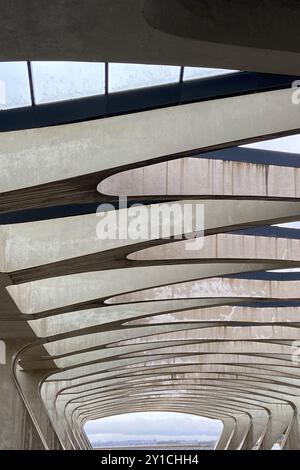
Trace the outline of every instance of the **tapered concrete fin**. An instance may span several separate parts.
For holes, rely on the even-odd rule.
[[[291,405],[274,404],[270,404],[268,407],[271,413],[268,428],[263,439],[262,440],[259,447],[260,450],[270,450],[273,446],[283,435],[291,422],[294,413]]]
[[[267,429],[269,420],[269,415],[266,410],[248,410],[251,417],[251,425],[248,433],[240,450],[252,450],[257,444],[260,439],[262,440]]]
[[[236,419],[233,417],[225,417],[222,419],[223,425],[223,429],[220,437],[215,447],[215,450],[225,450],[227,449],[235,431],[236,425]]]

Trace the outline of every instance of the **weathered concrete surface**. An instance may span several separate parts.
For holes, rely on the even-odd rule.
[[[0,138],[1,151],[0,162],[3,171],[0,175],[0,192],[5,194],[1,195],[1,209],[6,211],[18,209],[18,198],[22,198],[22,208],[42,207],[63,203],[104,201],[96,189],[98,182],[115,172],[136,167],[139,164],[153,163],[225,147],[300,132],[300,108],[292,103],[292,89],[285,89],[169,107],[86,122],[6,133],[1,133]],[[13,171],[14,178],[9,177]],[[84,151],[85,158],[81,158]]]
[[[0,364],[0,394],[1,398],[0,407],[0,420],[1,424],[0,437],[0,448],[4,450],[45,450],[45,443],[43,438],[39,433],[21,396],[17,388],[13,375],[11,364],[13,356],[16,352],[16,347],[23,344],[19,341],[6,340],[6,358],[7,364]],[[48,442],[52,449],[60,449],[61,446],[51,425],[49,425],[47,429],[48,436],[47,437]],[[43,417],[47,420],[47,415],[45,410],[40,410],[39,419]],[[34,404],[39,406],[37,407],[42,407],[42,402],[40,401]],[[36,384],[32,381],[35,390],[37,391]],[[35,407],[35,413],[39,409]],[[27,377],[27,382],[31,380]]]
[[[204,228],[193,219],[193,235],[203,228],[204,244],[194,251],[188,250],[190,241],[164,240],[160,233],[142,240],[98,239],[96,231],[98,219],[94,214],[66,218],[0,226],[0,326],[3,339],[18,341],[12,351],[19,361],[3,367],[3,391],[11,390],[12,403],[6,409],[0,403],[0,413],[6,425],[0,433],[0,447],[90,449],[83,427],[88,420],[127,412],[155,410],[187,412],[222,420],[225,426],[216,449],[269,449],[284,434],[283,448],[299,448],[299,397],[300,375],[297,359],[297,345],[300,340],[299,303],[299,280],[256,279],[254,273],[278,269],[299,268],[299,240],[229,233],[240,229],[300,220],[299,169],[248,163],[231,163],[182,157],[211,147],[215,148],[296,132],[300,126],[300,108],[291,105],[289,89],[206,102],[70,125],[0,135],[1,208],[5,211],[76,202],[105,201],[124,192],[150,201],[154,192],[157,202],[169,197],[168,208],[176,198],[178,206],[204,204]],[[155,224],[160,230],[173,220],[170,214]],[[153,205],[148,205],[141,222],[145,225]],[[125,228],[115,219],[110,219],[110,228]],[[13,428],[20,423],[21,432],[14,439]],[[121,209],[114,214],[124,215],[128,209]],[[15,402],[17,414],[11,418]],[[240,279],[242,272],[251,277]]]
[[[227,450],[234,433],[235,432],[236,422],[235,418],[233,416],[231,417],[226,417],[222,419],[223,427],[223,429],[220,437],[215,447],[215,450]]]
[[[120,0],[89,0],[89,8],[83,9],[81,0],[69,0],[68,2],[40,0],[14,1],[12,6],[11,1],[6,0],[2,2],[2,19],[0,37],[1,60],[66,60],[143,63],[187,65],[259,71],[264,72],[299,74],[299,48],[298,33],[299,5],[294,0],[274,2],[270,1],[245,3],[236,1],[216,2],[187,0],[131,0],[127,2]]]
[[[216,196],[233,196],[282,197],[298,198],[300,189],[297,183],[300,178],[300,168],[283,167],[272,165],[254,164],[247,162],[224,161],[213,159],[205,159],[200,157],[188,157],[155,164],[122,172],[117,173],[101,181],[98,186],[98,191],[103,194],[113,196],[117,195],[138,196],[191,196],[207,195]]]

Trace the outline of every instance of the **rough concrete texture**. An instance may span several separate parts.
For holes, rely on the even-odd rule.
[[[13,0],[1,0],[0,56],[2,60],[64,60],[167,64],[185,65],[276,73],[300,74],[298,29],[299,19],[299,5],[297,0],[270,0],[246,2],[227,0],[212,1],[206,0],[155,0],[88,0],[88,8],[82,8],[82,0],[38,0]]]
[[[230,233],[241,229],[300,220],[300,174],[297,168],[193,158],[194,151],[233,146],[237,143],[297,132],[300,126],[300,107],[290,105],[290,89],[262,93],[149,111],[88,122],[0,135],[1,209],[7,211],[86,201],[108,202],[110,195],[141,196],[146,203],[155,195],[158,202],[168,196],[167,209],[177,200],[179,207],[204,205],[204,221],[192,218],[192,234],[203,230],[203,242],[196,251],[189,249],[194,240],[163,239],[160,230],[169,224],[177,236],[182,234],[170,212],[156,222],[157,232],[144,239],[99,239],[96,232],[99,215],[94,214],[0,226],[0,279],[0,319],[1,337],[8,344],[6,364],[0,365],[2,397],[9,393],[9,400],[0,399],[0,448],[91,449],[83,425],[91,419],[134,411],[183,411],[222,420],[225,425],[216,449],[269,449],[284,435],[281,447],[299,449],[300,375],[295,356],[299,340],[299,280],[239,278],[241,274],[300,267],[299,240]],[[115,213],[122,218],[109,218],[109,228],[125,229],[129,209],[123,208]],[[145,225],[153,207],[150,203],[142,214],[141,225]]]

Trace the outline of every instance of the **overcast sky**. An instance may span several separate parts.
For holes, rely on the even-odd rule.
[[[85,429],[91,442],[103,441],[139,440],[166,439],[175,440],[198,439],[202,441],[206,441],[217,440],[222,430],[222,422],[192,415],[180,413],[154,412],[145,412],[120,415],[93,421],[86,424]]]
[[[244,145],[244,147],[255,148],[266,150],[278,151],[282,152],[295,153],[300,154],[300,135],[293,135],[295,136],[290,136],[282,138],[275,139],[263,141],[251,144]]]
[[[291,153],[300,154],[300,135],[291,136],[275,139],[263,141],[251,144],[244,145],[243,147],[254,148],[265,150],[285,152]],[[285,224],[279,224],[278,227],[295,228],[300,229],[300,222],[293,222]]]

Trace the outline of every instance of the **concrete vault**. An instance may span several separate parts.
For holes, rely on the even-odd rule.
[[[300,339],[300,237],[296,229],[281,225],[300,221],[300,158],[289,153],[264,150],[242,145],[299,134],[300,126],[300,107],[293,103],[291,86],[299,70],[299,45],[293,41],[294,19],[291,23],[291,36],[269,45],[273,22],[269,16],[265,35],[261,24],[250,45],[246,31],[237,29],[231,35],[219,27],[217,41],[212,36],[212,26],[200,13],[208,2],[176,1],[176,22],[165,24],[170,2],[134,1],[129,15],[127,2],[90,1],[95,8],[81,10],[79,2],[44,2],[43,19],[50,41],[41,41],[41,29],[24,20],[24,3],[28,19],[34,17],[34,1],[15,2],[18,13],[9,14],[9,2],[4,2],[5,28],[0,28],[0,54],[3,60],[72,60],[231,68],[235,73],[183,83],[164,85],[151,89],[105,96],[104,112],[97,115],[100,99],[91,97],[83,104],[89,111],[80,116],[80,100],[66,105],[65,114],[72,108],[72,118],[57,123],[54,110],[62,110],[63,104],[36,105],[23,110],[0,111],[0,348],[0,449],[91,449],[83,427],[88,420],[124,413],[144,411],[179,411],[222,420],[224,428],[216,449],[270,449],[280,438],[282,449],[300,449],[300,372],[298,358]],[[163,202],[166,211],[146,238],[99,237],[97,229],[101,215],[108,215],[109,229],[115,234],[127,229],[128,217],[134,203],[144,204],[139,228],[148,226],[151,213]],[[192,227],[187,241],[170,210],[173,206],[190,209]],[[279,1],[273,18],[289,14]],[[13,31],[17,31],[18,48],[11,46]],[[163,236],[164,228],[171,227],[172,237]],[[119,28],[121,41],[110,41]],[[203,219],[195,216],[197,207],[202,207]],[[254,2],[256,11],[264,16],[265,10]],[[135,106],[139,99],[145,100],[143,110]],[[126,195],[128,206],[118,204]],[[99,13],[108,10],[106,21]],[[54,22],[58,10],[61,21]],[[210,14],[218,16],[217,6]]]

